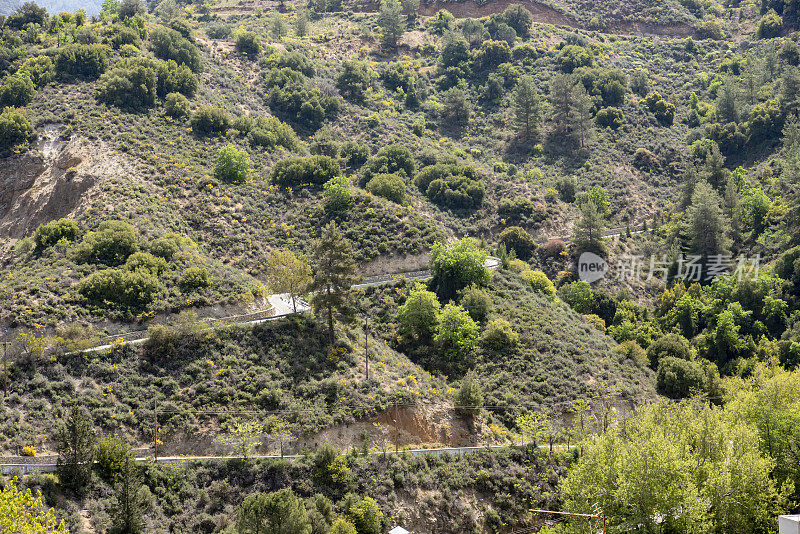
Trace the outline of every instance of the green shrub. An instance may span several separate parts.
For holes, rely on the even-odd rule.
[[[101,477],[108,483],[113,484],[117,482],[130,455],[130,448],[120,437],[112,436],[108,436],[101,438],[97,445],[96,454],[97,468]]]
[[[232,30],[230,25],[224,22],[220,21],[214,21],[206,25],[205,30],[207,35],[212,39],[225,39],[231,35]]]
[[[235,33],[235,42],[238,51],[253,58],[254,60],[261,50],[261,41],[259,37],[255,32],[246,30],[240,30]]]
[[[646,351],[633,340],[628,340],[621,343],[614,348],[614,352],[620,355],[620,359],[623,361],[627,359],[635,363],[638,367],[643,368],[647,367],[649,360]]]
[[[129,58],[136,57],[140,55],[140,49],[133,45],[129,44],[125,44],[120,48],[119,53],[122,58]]]
[[[215,169],[215,176],[220,179],[231,182],[245,182],[249,176],[251,163],[248,153],[242,149],[237,149],[233,144],[227,144],[218,150]]]
[[[520,195],[510,199],[504,198],[499,202],[497,210],[498,216],[506,222],[525,222],[532,221],[534,215],[537,210],[534,201],[528,198]]]
[[[26,142],[33,137],[33,130],[24,112],[13,108],[4,108],[0,114],[0,149],[4,150],[18,144]]]
[[[444,92],[440,96],[440,100],[441,104],[440,115],[447,125],[465,125],[471,117],[472,107],[465,93],[460,88],[453,87]]]
[[[416,185],[432,202],[453,209],[475,209],[481,205],[485,192],[482,175],[471,166],[455,164],[438,163],[422,169],[415,178]]]
[[[403,335],[420,342],[425,342],[431,339],[437,329],[441,305],[435,293],[427,290],[422,284],[418,283],[414,286],[405,302],[398,309],[397,319],[399,330]]]
[[[300,140],[291,126],[274,117],[258,117],[254,122],[248,134],[249,141],[252,145],[270,148],[277,146],[282,146],[288,150],[296,151],[300,149],[301,144]]]
[[[55,66],[51,58],[45,55],[41,55],[25,59],[17,74],[27,75],[38,89],[50,83],[55,79],[56,73]]]
[[[72,44],[61,47],[56,54],[55,59],[55,67],[60,76],[69,77],[83,77],[92,79],[98,77],[105,72],[108,66],[108,60],[105,47],[98,44]]]
[[[474,370],[470,370],[464,377],[458,390],[454,393],[453,398],[454,406],[457,412],[468,415],[474,416],[480,413],[484,403],[484,396],[477,377]]]
[[[172,92],[166,95],[164,103],[164,111],[167,116],[178,119],[189,116],[190,110],[190,102],[182,93]]]
[[[484,323],[487,319],[491,309],[491,300],[488,294],[482,289],[473,285],[461,291],[461,296],[459,304],[467,311],[472,319],[479,323]]]
[[[379,506],[375,500],[370,497],[365,497],[362,499],[350,499],[350,503],[345,506],[346,514],[355,527],[358,534],[380,534],[383,530],[383,514]],[[345,497],[346,502],[349,499]]]
[[[367,145],[354,141],[346,141],[340,148],[339,155],[348,169],[358,170],[363,166],[370,157],[370,151]]]
[[[658,92],[653,91],[653,92],[648,93],[644,100],[646,108],[653,113],[659,122],[666,126],[670,126],[673,124],[675,111],[675,106],[671,103],[663,99]]]
[[[560,52],[557,58],[557,62],[560,69],[566,73],[571,73],[576,69],[580,67],[591,67],[594,63],[594,58],[591,50],[581,46],[569,44],[563,47]]]
[[[157,93],[157,87],[158,77],[155,68],[145,62],[137,62],[122,66],[118,66],[102,75],[98,83],[98,99],[108,104],[123,108],[129,108],[135,110],[147,108],[155,104]]]
[[[220,135],[225,133],[230,125],[230,119],[227,113],[219,107],[209,106],[200,106],[193,115],[191,121],[193,130],[197,135],[204,136]]]
[[[88,232],[81,243],[76,249],[75,254],[78,261],[114,266],[123,264],[129,256],[138,250],[138,237],[134,228],[129,224],[122,221],[104,221],[99,226],[97,230]]]
[[[488,323],[484,332],[481,338],[482,345],[494,350],[503,350],[517,345],[519,341],[519,334],[513,330],[510,323],[504,319],[493,319]]]
[[[162,26],[158,26],[152,31],[151,40],[154,54],[159,58],[166,60],[173,60],[180,65],[186,65],[192,72],[197,73],[202,70],[202,63],[200,53],[196,46],[177,31],[173,29]]]
[[[272,175],[273,181],[280,186],[298,188],[296,187],[320,186],[335,177],[341,175],[341,169],[335,160],[327,156],[311,156],[306,158],[300,157],[291,157],[278,161],[273,168]]]
[[[465,237],[451,247],[439,242],[434,243],[430,253],[430,264],[432,276],[431,286],[442,299],[450,299],[455,297],[459,291],[471,285],[484,285],[488,283],[491,277],[491,272],[485,267],[486,252],[478,247],[478,243],[474,239]]]
[[[329,180],[323,184],[325,208],[330,211],[339,211],[346,210],[350,205],[352,201],[352,193],[350,189],[351,184],[349,179],[343,175],[339,175]]]
[[[183,250],[196,247],[196,245],[190,238],[173,233],[169,233],[161,237],[157,238],[150,243],[149,248],[150,253],[167,261],[171,261],[176,254]]]
[[[532,255],[536,248],[536,244],[532,236],[522,228],[517,226],[512,226],[503,230],[499,236],[498,241],[498,245],[504,246],[508,252],[513,251],[518,258],[527,261]]]
[[[372,80],[372,76],[368,66],[362,62],[354,60],[345,60],[342,65],[342,71],[336,76],[336,86],[342,96],[348,100],[358,103],[363,103],[368,89],[371,85]]]
[[[403,205],[408,203],[405,181],[402,177],[396,174],[379,174],[372,178],[366,185],[366,190],[373,194],[387,199],[398,204]]]
[[[210,276],[206,268],[194,266],[186,269],[181,273],[180,282],[180,286],[185,289],[200,289],[208,287],[211,285]]]
[[[317,450],[313,457],[313,464],[315,477],[323,484],[328,487],[334,487],[347,484],[350,478],[350,469],[347,464],[347,459],[344,454],[329,443],[326,442]]]
[[[366,164],[361,180],[362,187],[374,176],[380,174],[397,174],[401,173],[409,179],[414,175],[415,165],[413,156],[408,148],[399,144],[392,144],[381,148]]]
[[[53,246],[62,240],[67,241],[73,241],[79,236],[79,228],[76,221],[66,218],[62,218],[39,226],[36,231],[34,238],[37,248],[41,250]]]
[[[104,306],[109,303],[132,310],[142,310],[152,302],[161,289],[158,278],[144,270],[131,271],[120,269],[106,269],[91,274],[79,284],[79,292],[89,300],[99,305]]]
[[[763,39],[768,39],[780,36],[783,23],[782,17],[776,13],[775,9],[770,9],[766,14],[762,16],[758,24],[756,32],[757,37]]]
[[[668,357],[690,360],[694,357],[692,348],[688,340],[679,334],[666,334],[653,342],[647,349],[647,355],[650,365],[653,369],[657,369],[661,360]]]
[[[434,338],[435,343],[447,359],[453,361],[462,359],[474,350],[478,342],[479,330],[478,324],[472,319],[463,307],[452,304],[446,304],[439,315],[439,325],[437,333]]]
[[[132,45],[139,48],[141,44],[141,40],[138,31],[132,27],[120,24],[114,24],[104,32],[107,42],[111,45],[113,49],[118,50],[125,45]]]
[[[662,359],[658,365],[656,381],[656,389],[661,394],[674,399],[686,397],[693,393],[701,392],[705,389],[706,377],[702,366],[697,362],[669,356]]]
[[[619,108],[613,107],[607,107],[599,110],[596,115],[596,121],[599,126],[609,128],[615,130],[621,127],[624,122],[624,117],[623,113]]]
[[[158,277],[167,269],[167,263],[165,259],[146,252],[139,251],[134,253],[129,256],[125,263],[125,268],[130,271],[144,270],[148,273]]]
[[[552,298],[556,293],[555,288],[552,282],[542,271],[533,270],[522,271],[521,276],[522,279],[531,284],[533,290]]]
[[[29,77],[23,74],[8,77],[0,87],[0,107],[22,107],[28,104],[32,100],[36,90],[34,84]]]

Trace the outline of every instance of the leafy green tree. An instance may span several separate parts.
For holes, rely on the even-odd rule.
[[[550,425],[550,418],[545,414],[541,412],[536,412],[531,411],[518,415],[515,420],[516,426],[519,430],[523,443],[532,443],[533,447],[537,447],[540,442],[546,439]]]
[[[345,497],[346,504],[345,506],[346,514],[355,527],[358,534],[381,534],[383,531],[383,515],[378,504],[375,500],[368,496],[361,499],[355,498],[351,495],[349,499]]]
[[[404,304],[399,307],[397,319],[401,333],[419,342],[428,342],[437,330],[441,305],[435,293],[428,291],[423,284],[418,283],[411,291]]]
[[[535,292],[540,293],[548,297],[554,297],[556,293],[554,285],[544,272],[536,270],[528,269],[519,274],[521,278],[530,284],[532,288]]]
[[[166,60],[173,60],[179,64],[185,65],[191,69],[193,73],[198,73],[202,71],[202,61],[200,53],[196,45],[179,32],[173,29],[162,26],[156,26],[150,37],[154,53],[156,57]]]
[[[92,469],[96,446],[96,439],[94,430],[90,421],[78,406],[74,406],[58,429],[55,435],[59,478],[62,484],[79,495],[83,495],[88,490],[92,477]]]
[[[507,251],[514,251],[517,257],[526,261],[531,257],[536,248],[536,244],[532,236],[522,228],[517,226],[511,226],[502,231],[498,238],[498,244],[505,246]]]
[[[459,88],[454,87],[445,91],[440,95],[440,99],[442,106],[440,112],[441,116],[448,124],[463,125],[467,123],[472,113],[472,108],[465,92]]]
[[[664,402],[643,408],[623,426],[610,427],[607,432],[589,440],[580,459],[563,481],[564,511],[587,513],[596,502],[613,525],[628,524],[638,525],[641,532],[661,533],[674,532],[735,532],[748,534],[771,528],[774,518],[784,504],[785,490],[779,491],[770,476],[774,461],[760,452],[757,430],[742,421],[727,416],[721,409],[691,402],[669,404]],[[586,523],[570,519],[568,532],[578,532]]]
[[[368,65],[356,60],[348,60],[343,62],[342,67],[343,70],[337,75],[336,82],[336,86],[344,98],[357,103],[363,103],[372,81],[372,75]]]
[[[309,288],[313,294],[312,305],[316,313],[326,315],[328,326],[328,336],[331,344],[334,340],[334,316],[338,315],[341,319],[348,321],[352,319],[351,295],[351,287],[358,279],[355,268],[352,247],[349,241],[345,239],[335,222],[330,222],[322,231],[320,239],[315,242],[312,257],[312,281]]]
[[[597,112],[595,119],[599,126],[616,130],[620,128],[624,123],[624,114],[618,107],[604,107]]]
[[[84,262],[88,262],[113,266],[123,264],[129,256],[139,249],[138,238],[136,231],[131,225],[122,221],[102,221],[96,231],[87,232],[75,253],[78,260]]]
[[[119,480],[122,475],[130,455],[130,447],[122,438],[114,436],[108,436],[103,438],[98,442],[96,456],[98,470],[102,478],[108,482],[114,484]]]
[[[491,298],[488,293],[479,287],[473,285],[461,291],[459,304],[468,311],[469,315],[478,323],[485,323],[490,312],[492,303]]]
[[[36,90],[34,84],[28,76],[24,75],[17,75],[13,76],[9,76],[0,87],[0,108],[7,107],[22,107],[28,104],[32,100]]]
[[[487,253],[480,249],[476,240],[464,237],[451,248],[440,242],[436,242],[433,246],[430,255],[430,265],[432,276],[431,286],[441,299],[453,299],[459,291],[473,284],[484,285],[489,282],[491,274],[485,265]]]
[[[17,485],[17,479],[13,478],[0,489],[0,532],[34,534],[68,534],[69,530],[65,526],[63,520],[58,521],[52,508],[46,510],[40,491],[35,497],[29,488],[21,492]]]
[[[692,203],[688,210],[689,231],[691,242],[691,251],[696,254],[701,255],[704,259],[716,255],[728,253],[730,242],[728,235],[730,228],[730,222],[722,211],[720,198],[716,191],[706,182],[699,182],[695,187],[692,197]]]
[[[395,47],[405,31],[405,25],[402,19],[402,6],[400,0],[382,0],[380,4],[379,13],[377,22],[382,31],[384,43],[391,47]]]
[[[122,465],[122,469],[119,475],[117,484],[115,488],[114,501],[111,512],[112,524],[109,530],[109,534],[142,534],[144,530],[143,507],[140,491],[142,487],[141,479],[134,458],[128,455]]]
[[[701,365],[694,361],[667,356],[660,359],[657,369],[656,387],[658,392],[667,397],[675,399],[685,398],[693,393],[702,393],[705,388],[705,374]]]
[[[55,63],[56,69],[60,76],[65,77],[84,77],[90,79],[95,79],[105,72],[108,67],[108,59],[105,47],[98,44],[71,44],[59,48],[55,58]]]
[[[359,534],[355,526],[351,523],[342,518],[337,518],[332,524],[330,529],[329,534]]]
[[[464,377],[459,388],[455,393],[453,398],[455,409],[460,413],[472,416],[479,414],[482,408],[484,401],[484,396],[477,377],[474,370],[470,370]]]
[[[240,30],[235,33],[235,41],[237,49],[239,52],[247,55],[253,59],[257,57],[261,50],[261,41],[259,37],[255,32],[246,30]]]
[[[256,493],[247,496],[239,507],[237,515],[236,527],[238,534],[312,534],[312,528],[306,509],[301,500],[289,489],[282,489],[268,494],[262,493]]]
[[[342,486],[346,485],[350,478],[351,472],[344,454],[329,443],[325,442],[317,451],[314,455],[313,460],[315,475],[323,484],[329,487]]]
[[[311,280],[311,268],[305,256],[298,256],[288,249],[273,249],[267,253],[265,274],[268,288],[276,293],[288,293],[292,299],[293,311],[297,313],[296,299],[305,294]]]
[[[347,177],[341,175],[335,177],[323,184],[324,192],[324,201],[326,209],[333,212],[346,210],[351,205],[352,201],[351,183]]]
[[[537,134],[540,120],[540,102],[537,88],[531,76],[522,76],[518,81],[514,91],[513,109],[517,132],[519,136],[526,140],[535,138]]]
[[[439,327],[434,340],[447,359],[453,361],[462,359],[473,351],[477,345],[479,334],[479,326],[469,315],[463,307],[451,304],[446,304],[440,313],[438,319]]]
[[[232,425],[228,431],[218,436],[214,441],[219,444],[231,449],[233,453],[244,458],[249,456],[262,444],[261,439],[263,431],[263,425],[255,421],[237,421]]]
[[[218,150],[215,168],[215,176],[222,180],[232,182],[245,182],[249,176],[251,165],[249,156],[245,150],[236,148],[233,144],[227,144]]]
[[[516,34],[522,38],[526,38],[529,34],[533,21],[533,17],[529,10],[519,4],[510,4],[501,15],[506,24],[515,30]]]
[[[208,136],[224,134],[230,126],[230,119],[226,112],[220,108],[212,106],[200,106],[193,115],[191,121],[193,131],[198,135],[203,136]]]
[[[657,369],[661,360],[666,357],[676,358],[686,360],[692,360],[694,355],[692,348],[687,339],[681,335],[677,334],[666,334],[655,341],[647,350],[647,355],[650,365],[653,369]]]

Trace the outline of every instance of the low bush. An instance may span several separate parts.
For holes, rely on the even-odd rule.
[[[304,157],[291,157],[278,161],[273,168],[272,179],[275,183],[281,186],[294,188],[312,186],[320,186],[335,177],[341,175],[341,168],[335,160],[327,156],[319,156]]]
[[[26,142],[33,137],[33,130],[29,121],[24,112],[13,108],[4,108],[0,114],[0,150],[5,150],[15,145]]]
[[[200,53],[195,44],[190,41],[179,32],[171,28],[167,28],[163,26],[157,26],[153,31],[151,35],[151,41],[154,53],[156,57],[166,60],[172,60],[181,65],[186,65],[192,72],[197,73],[202,70],[202,63]]]
[[[164,102],[164,111],[167,116],[177,119],[183,118],[189,116],[190,112],[190,102],[182,93],[172,92],[166,95]]]
[[[239,52],[249,56],[254,59],[261,52],[261,41],[259,37],[255,32],[247,30],[240,30],[235,33],[235,41],[237,49]]]
[[[99,226],[97,230],[88,232],[84,237],[81,243],[76,247],[75,254],[77,261],[112,266],[122,265],[128,257],[139,249],[138,238],[136,231],[131,225],[122,221],[104,221]]]
[[[432,202],[453,209],[475,209],[482,203],[485,192],[482,175],[471,166],[456,164],[437,163],[422,169],[415,178],[416,185]]]
[[[619,108],[613,107],[607,107],[599,110],[596,115],[595,119],[599,126],[616,130],[622,126],[624,122],[624,117],[623,113]]]
[[[63,240],[66,242],[76,240],[79,234],[79,228],[76,221],[66,218],[62,218],[39,226],[36,231],[34,236],[34,240],[38,249],[44,249],[52,246]]]
[[[180,286],[185,289],[200,289],[211,286],[210,276],[207,270],[203,267],[193,266],[186,269],[181,273],[180,282]]]
[[[212,106],[200,106],[193,115],[191,121],[193,131],[200,136],[211,136],[224,134],[230,126],[230,119],[227,113],[221,108]]]
[[[96,44],[72,44],[61,47],[56,54],[55,59],[55,64],[56,70],[60,76],[69,77],[83,77],[92,79],[97,78],[107,70],[108,66],[108,60],[106,50],[102,45]]]
[[[130,271],[122,269],[106,269],[91,274],[79,284],[79,292],[92,302],[105,308],[108,304],[114,305],[134,311],[142,310],[153,301],[156,295],[161,289],[161,285],[157,277],[144,270]]]
[[[508,252],[513,251],[518,258],[527,261],[532,255],[536,248],[536,244],[532,236],[522,228],[517,226],[512,226],[503,230],[499,236],[498,241],[498,245],[504,246]]]
[[[0,107],[22,107],[28,104],[32,100],[36,90],[35,85],[27,75],[19,74],[7,78],[0,87]]]
[[[387,199],[398,204],[403,205],[408,203],[405,181],[402,177],[396,174],[379,174],[372,178],[366,185],[366,190],[373,194]]]
[[[519,341],[519,334],[514,331],[509,321],[502,319],[493,319],[488,323],[484,332],[481,338],[481,344],[486,347],[495,350],[503,350],[517,345]]]
[[[520,275],[522,279],[529,283],[534,290],[549,297],[554,297],[556,293],[554,285],[546,275],[546,274],[541,271],[533,270],[522,271]]]

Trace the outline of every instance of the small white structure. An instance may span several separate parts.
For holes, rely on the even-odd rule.
[[[800,534],[800,515],[785,515],[783,516],[779,516],[779,534]]]
[[[389,531],[389,534],[411,534],[407,530],[399,526],[395,527]]]

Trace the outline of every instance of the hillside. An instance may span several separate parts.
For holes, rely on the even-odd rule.
[[[398,523],[415,532],[575,533],[586,525],[530,513],[532,507],[596,514],[590,503],[600,502],[613,533],[635,524],[645,531],[769,533],[775,514],[798,511],[800,474],[793,457],[800,355],[800,111],[800,22],[794,2],[507,0],[482,1],[228,0],[186,4],[125,0],[83,13],[70,6],[11,6],[0,22],[0,316],[8,394],[0,405],[0,463],[59,462],[57,474],[0,479],[0,499],[12,499],[14,487],[40,489],[66,527],[45,532],[268,532],[290,524],[302,534],[382,534]],[[496,445],[495,449],[453,457],[430,452],[385,456],[387,449]],[[217,454],[224,459],[166,465],[131,457]],[[252,455],[287,453],[296,459],[253,459]]]

